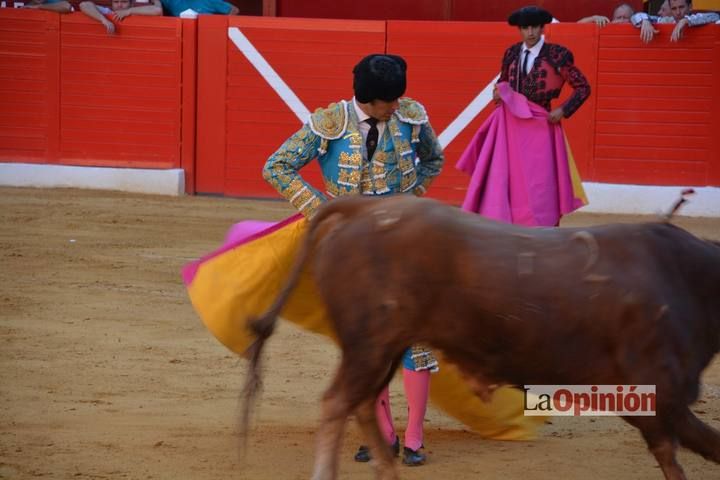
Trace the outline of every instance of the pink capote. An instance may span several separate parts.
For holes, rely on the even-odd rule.
[[[527,226],[556,226],[562,215],[569,213],[583,205],[583,201],[574,194],[563,130],[559,123],[551,124],[548,120],[548,112],[540,106],[531,102],[524,96],[512,90],[508,82],[500,82],[497,86],[501,101],[499,105],[479,129],[457,163],[456,168],[468,174],[471,178],[462,208],[495,220]]]

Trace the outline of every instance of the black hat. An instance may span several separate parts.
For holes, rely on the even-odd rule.
[[[508,23],[513,26],[523,27],[534,26],[539,26],[552,23],[553,17],[548,11],[536,6],[528,6],[518,9],[510,15],[508,19]]]
[[[387,54],[372,54],[363,58],[353,69],[354,78],[353,83],[354,92],[356,100],[361,103],[368,103],[376,99],[390,102],[396,100],[404,94],[406,89],[406,75],[407,65],[403,57]]]

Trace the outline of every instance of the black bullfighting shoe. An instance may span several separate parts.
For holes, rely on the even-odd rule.
[[[369,447],[361,444],[353,459],[357,462],[370,462],[371,458]],[[399,456],[400,444],[399,439],[396,435],[396,438],[394,442],[391,446],[393,454],[395,457]]]
[[[403,455],[402,464],[409,466],[420,466],[424,464],[426,460],[426,455],[419,451],[421,449],[413,450],[407,447],[404,447],[403,451]]]

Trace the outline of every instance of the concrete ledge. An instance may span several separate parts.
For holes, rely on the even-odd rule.
[[[596,183],[586,182],[584,186],[590,203],[579,211],[586,212],[622,214],[665,214],[679,198],[684,188],[693,188],[695,192],[680,209],[677,214],[681,216],[706,217],[720,217],[720,188],[714,187],[652,186]]]
[[[86,167],[34,164],[10,163],[0,163],[0,185],[5,186],[51,188],[81,188],[107,190],[116,190],[137,193],[154,194],[178,196],[184,194],[184,171],[180,169],[144,169],[122,168]]]

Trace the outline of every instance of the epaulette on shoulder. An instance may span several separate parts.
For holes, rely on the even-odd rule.
[[[326,108],[319,108],[310,116],[309,125],[310,129],[317,135],[328,140],[334,140],[339,138],[346,132],[348,120],[347,109],[347,102],[343,100],[340,102],[331,104]]]
[[[425,109],[422,104],[410,98],[404,97],[399,100],[399,107],[394,114],[402,121],[414,125],[421,125],[428,122],[428,117]]]

